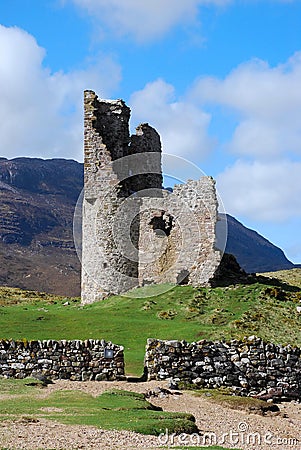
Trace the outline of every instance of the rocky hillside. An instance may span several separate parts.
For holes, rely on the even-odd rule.
[[[73,296],[79,295],[80,291],[79,275],[80,271],[80,264],[74,248],[72,228],[74,208],[79,194],[83,185],[82,165],[74,161],[58,159],[46,160],[23,158],[19,158],[12,160],[0,159],[0,284]]]
[[[258,272],[275,271],[285,269],[291,269],[295,267],[293,263],[288,260],[282,250],[274,245],[272,243],[255,231],[246,227],[235,218],[227,214],[225,219],[225,215],[220,214],[221,221],[227,220],[228,232],[228,237],[225,251],[234,255],[242,268],[249,273]]]
[[[61,295],[76,296],[80,294],[80,264],[73,244],[73,217],[75,205],[83,186],[83,168],[81,164],[72,160],[57,159],[47,160],[32,158],[18,158],[11,160],[0,158],[0,284],[27,289],[38,290]],[[287,260],[283,252],[257,233],[245,227],[233,217],[227,215],[228,225],[228,239],[226,251],[235,255],[241,266],[248,272],[261,272],[293,268],[293,264]]]

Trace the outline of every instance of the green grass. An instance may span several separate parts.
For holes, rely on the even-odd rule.
[[[44,398],[40,396],[40,386],[29,386],[28,383],[33,384],[34,380],[10,380],[0,379],[1,394],[0,411],[0,421],[21,419],[30,421],[35,419],[44,418],[71,425],[77,424],[100,427],[104,429],[129,430],[145,434],[158,435],[168,429],[168,433],[193,433],[198,431],[192,414],[167,412],[162,411],[155,407],[145,400],[143,394],[119,390],[112,390],[95,397],[80,391],[57,391]]]
[[[168,430],[169,437],[172,433],[180,434],[184,433],[189,434],[198,432],[192,414],[165,412],[160,410],[149,403],[142,394],[120,390],[112,390],[95,397],[81,391],[64,390],[54,392],[47,397],[40,395],[43,388],[42,383],[34,379],[24,379],[20,380],[0,378],[0,421],[20,420],[31,422],[43,418],[70,425],[78,424],[99,427],[103,429],[126,430],[147,434],[158,435]],[[209,448],[213,450],[226,450],[222,447],[217,446],[205,447],[194,447],[183,446],[174,448],[185,450],[200,448]]]
[[[162,412],[145,400],[143,394],[120,390],[114,390],[108,391],[97,397],[92,396],[80,391],[57,391],[46,397],[40,395],[43,388],[42,383],[33,379],[24,379],[20,380],[0,378],[0,421],[4,422],[8,420],[19,420],[31,422],[43,418],[71,425],[78,424],[99,427],[103,429],[128,430],[146,434],[160,435],[168,430],[168,434],[194,433],[198,431],[195,425],[192,414]],[[206,447],[199,447],[179,446],[173,448],[185,450],[209,448],[213,450],[227,450],[223,447],[216,446]]]
[[[0,338],[9,339],[101,339],[110,340],[125,347],[126,374],[142,375],[144,352],[147,338],[172,339],[195,341],[202,339],[222,339],[241,338],[246,335],[255,334],[269,341],[301,346],[301,315],[295,310],[300,298],[300,292],[284,290],[280,287],[270,288],[263,284],[257,283],[248,285],[241,285],[219,288],[204,288],[196,289],[190,286],[179,286],[162,294],[146,298],[130,298],[122,296],[114,296],[93,304],[82,306],[79,299],[71,299],[6,288],[0,289]],[[63,306],[67,299],[71,303],[67,306]]]

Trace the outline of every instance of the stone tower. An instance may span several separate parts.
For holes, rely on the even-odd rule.
[[[217,203],[214,180],[210,177],[203,177],[199,180],[176,186],[172,193],[162,188],[161,154],[160,136],[152,127],[145,123],[138,126],[135,135],[130,136],[129,129],[130,110],[122,100],[110,101],[99,99],[93,91],[84,91],[84,171],[85,175],[84,188],[82,234],[82,303],[90,303],[103,298],[110,294],[124,293],[137,286],[155,283],[190,283],[194,285],[204,285],[212,278],[219,264],[221,255],[215,248],[215,228],[217,217]]]

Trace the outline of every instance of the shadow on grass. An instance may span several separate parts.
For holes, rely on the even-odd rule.
[[[230,286],[234,284],[240,284],[249,285],[259,283],[265,285],[278,287],[286,291],[291,292],[295,292],[300,291],[300,287],[292,285],[280,280],[281,279],[260,275],[254,273],[250,274],[246,273],[239,265],[236,259],[233,255],[225,253],[222,258],[220,265],[214,278],[211,282],[211,287],[226,287]]]

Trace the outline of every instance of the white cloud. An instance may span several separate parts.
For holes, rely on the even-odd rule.
[[[175,26],[181,24],[193,23],[197,20],[198,10],[200,6],[209,4],[218,5],[228,4],[231,0],[129,0],[69,0],[86,11],[92,16],[96,16],[100,23],[104,24],[114,31],[116,35],[131,35],[135,38],[140,41],[155,39],[159,38]]]
[[[175,91],[173,86],[160,79],[148,84],[147,84],[143,90],[135,92],[131,97],[129,103],[132,109],[133,114],[132,123],[136,125],[142,122],[146,122],[155,127],[161,136],[162,145],[164,152],[189,158],[199,161],[213,148],[213,142],[209,139],[207,131],[211,117],[195,106],[191,103],[184,100],[175,101]]]
[[[216,114],[221,114],[218,122],[222,122],[222,117],[229,114],[236,122],[228,141],[224,141],[221,135],[221,144],[224,151],[224,160],[228,159],[227,151],[231,151],[233,155],[238,155],[240,159],[217,176],[217,187],[228,212],[236,216],[260,221],[286,223],[301,215],[301,157],[301,52],[295,54],[283,64],[272,67],[263,61],[257,60],[250,61],[236,68],[223,79],[205,77],[197,81],[186,98],[198,103],[202,108],[209,104],[217,105]]]
[[[242,215],[249,218],[262,221],[283,222],[295,217],[301,216],[301,162],[296,162],[285,160],[279,160],[270,162],[251,162],[237,161],[233,166],[228,168],[217,177],[217,187],[221,195],[227,212],[238,217]]]
[[[46,51],[39,46],[33,36],[18,28],[7,28],[0,25],[0,114],[1,156],[10,157],[23,156],[56,157],[66,157],[78,159],[82,159],[82,137],[83,133],[82,116],[83,90],[93,88],[104,97],[119,83],[120,69],[108,58],[100,58],[88,64],[85,70],[66,73],[61,72],[53,73],[42,65]]]
[[[237,154],[252,156],[262,159],[277,156],[287,152],[295,152],[300,154],[301,146],[301,52],[294,55],[284,64],[273,67],[262,61],[256,60],[243,64],[234,70],[223,80],[215,78],[205,78],[198,81],[190,94],[202,102],[210,102],[224,106],[237,114],[238,123],[228,147]]]

